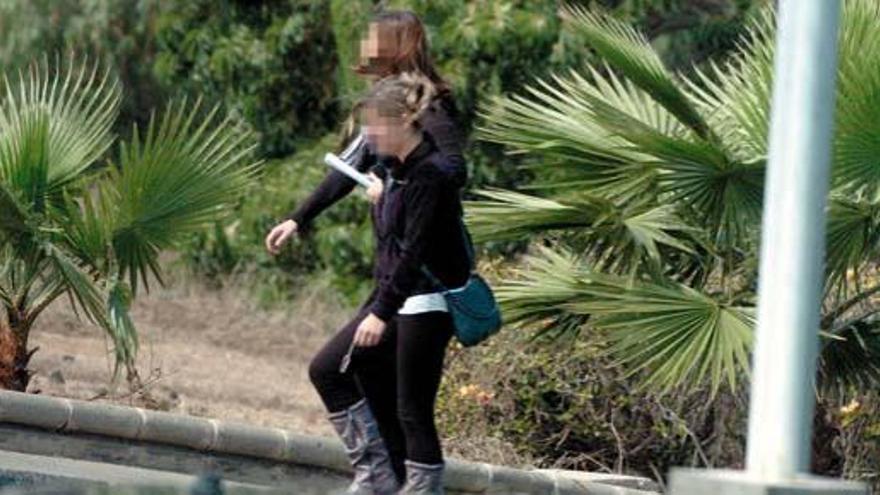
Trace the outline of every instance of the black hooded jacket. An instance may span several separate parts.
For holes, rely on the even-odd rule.
[[[435,292],[443,288],[455,288],[464,285],[469,276],[471,267],[462,217],[461,190],[464,184],[461,175],[449,172],[455,170],[448,157],[439,151],[429,135],[423,133],[423,141],[402,161],[391,159],[387,162],[389,176],[380,201],[371,209],[376,240],[376,260],[374,275],[377,285],[377,291],[370,311],[385,322],[395,315],[407,297],[418,294]],[[443,286],[438,288],[422,271],[423,265]]]
[[[435,99],[418,121],[423,132],[423,142],[401,163],[397,160],[377,156],[362,139],[350,146],[340,157],[361,172],[372,171],[384,179],[389,173],[394,181],[388,182],[382,200],[371,209],[376,245],[374,275],[377,285],[371,311],[386,322],[394,315],[408,296],[437,291],[436,287],[420,271],[422,262],[447,287],[458,287],[466,283],[470,270],[461,222],[460,190],[467,181],[467,171],[463,155],[464,142],[455,120],[455,107],[450,97],[442,96]],[[316,216],[355,189],[356,181],[333,169],[308,198],[284,218],[295,220],[301,230],[308,230]],[[383,216],[386,205],[392,216]]]

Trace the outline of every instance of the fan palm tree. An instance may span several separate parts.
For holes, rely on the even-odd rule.
[[[775,16],[769,6],[755,16],[733,56],[696,69],[691,77],[669,72],[644,36],[631,27],[599,11],[570,6],[562,9],[564,23],[593,47],[600,61],[535,83],[522,94],[499,97],[483,108],[482,139],[505,145],[511,153],[525,154],[537,180],[522,191],[483,189],[468,207],[468,221],[478,239],[507,241],[538,236],[542,239],[514,275],[501,282],[497,292],[509,321],[542,325],[541,336],[581,331],[606,343],[608,352],[646,385],[664,390],[679,386],[735,387],[747,375],[754,325],[758,246],[767,149],[774,45]],[[825,296],[822,307],[821,382],[827,386],[876,384],[880,378],[880,307],[870,303],[880,288],[875,266],[880,249],[880,77],[880,3],[872,0],[847,0],[842,14],[832,184],[828,208]]]
[[[64,296],[82,314],[107,332],[113,344],[117,372],[124,367],[131,373],[138,348],[137,332],[128,311],[140,281],[146,287],[148,274],[162,281],[157,256],[182,236],[219,219],[251,180],[256,165],[249,160],[254,139],[233,120],[218,117],[217,109],[201,113],[199,103],[175,102],[158,118],[154,113],[146,130],[134,128],[131,139],[110,153],[116,139],[111,133],[122,91],[116,79],[96,64],[72,61],[57,69],[44,60],[13,78],[4,77],[0,99],[0,309],[0,388],[25,391],[30,378],[28,363],[34,351],[29,349],[28,340],[35,321],[46,308]]]

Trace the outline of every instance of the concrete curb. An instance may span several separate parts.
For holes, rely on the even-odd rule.
[[[120,487],[142,487],[147,488],[162,487],[159,493],[168,493],[165,488],[171,489],[170,493],[187,493],[200,480],[192,475],[127,466],[109,465],[102,463],[55,457],[51,457],[5,452],[0,452],[0,476],[14,476],[18,479],[65,486],[66,491],[71,484],[75,489],[70,489],[70,493],[102,493],[100,489],[115,488],[111,493],[117,493]],[[225,487],[230,489],[230,493],[259,495],[273,493],[258,485],[230,482],[226,481]],[[5,494],[6,490],[4,486],[0,491]]]
[[[350,467],[341,443],[335,439],[298,434],[290,431],[120,406],[14,392],[0,390],[0,422],[29,426],[61,432],[77,432],[178,446],[208,452],[239,455],[329,469],[349,473]],[[548,469],[526,470],[488,464],[448,459],[444,484],[451,490],[471,492],[531,493],[561,495],[589,494],[604,495],[644,495],[659,492],[655,483],[645,478]]]

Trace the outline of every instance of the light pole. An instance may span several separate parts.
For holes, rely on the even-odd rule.
[[[837,66],[837,36],[840,0],[779,0],[769,155],[766,177],[760,256],[758,317],[750,405],[746,471],[675,470],[670,481],[672,495],[709,494],[863,494],[868,492],[861,484],[808,476],[814,403],[813,390],[818,344],[819,311],[824,277],[825,211],[828,189]]]

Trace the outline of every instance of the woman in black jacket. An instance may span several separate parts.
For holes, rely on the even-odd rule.
[[[437,484],[442,471],[442,458],[433,419],[433,406],[445,347],[452,332],[447,313],[436,309],[441,299],[436,294],[410,299],[404,296],[434,291],[424,278],[410,268],[396,273],[391,268],[405,231],[391,229],[384,218],[401,214],[401,181],[410,180],[394,176],[401,161],[392,153],[377,153],[378,135],[370,138],[360,131],[340,156],[361,171],[371,171],[377,179],[367,193],[373,203],[372,214],[377,241],[375,274],[378,285],[355,317],[328,342],[311,363],[309,373],[329,413],[330,420],[342,438],[356,471],[350,493],[394,493],[398,484],[411,477],[410,491],[418,492],[418,485]],[[455,219],[460,213],[457,190],[464,185],[467,175],[462,154],[462,140],[453,119],[454,107],[448,87],[436,73],[429,61],[424,31],[417,17],[405,11],[380,14],[370,25],[370,35],[362,44],[363,63],[358,71],[372,77],[393,75],[407,69],[419,79],[418,111],[411,111],[406,129],[418,129],[421,144],[403,161],[430,158],[432,166],[419,173],[434,174],[455,193],[451,198],[424,196],[437,204],[423,203],[420,215],[436,210]],[[355,181],[333,170],[311,195],[266,237],[268,251],[277,253],[283,243],[295,233],[306,229],[318,214],[353,190]],[[464,246],[460,244],[448,251],[433,249],[419,253],[449,287],[461,285],[468,276],[462,257],[447,255]],[[454,229],[438,238],[445,243],[462,237],[457,223]],[[407,191],[418,196],[424,183],[420,178]],[[414,326],[435,331],[404,331]],[[340,371],[340,362],[351,360],[350,366]],[[412,373],[398,373],[403,369],[413,369]],[[410,253],[402,259],[415,259]]]

